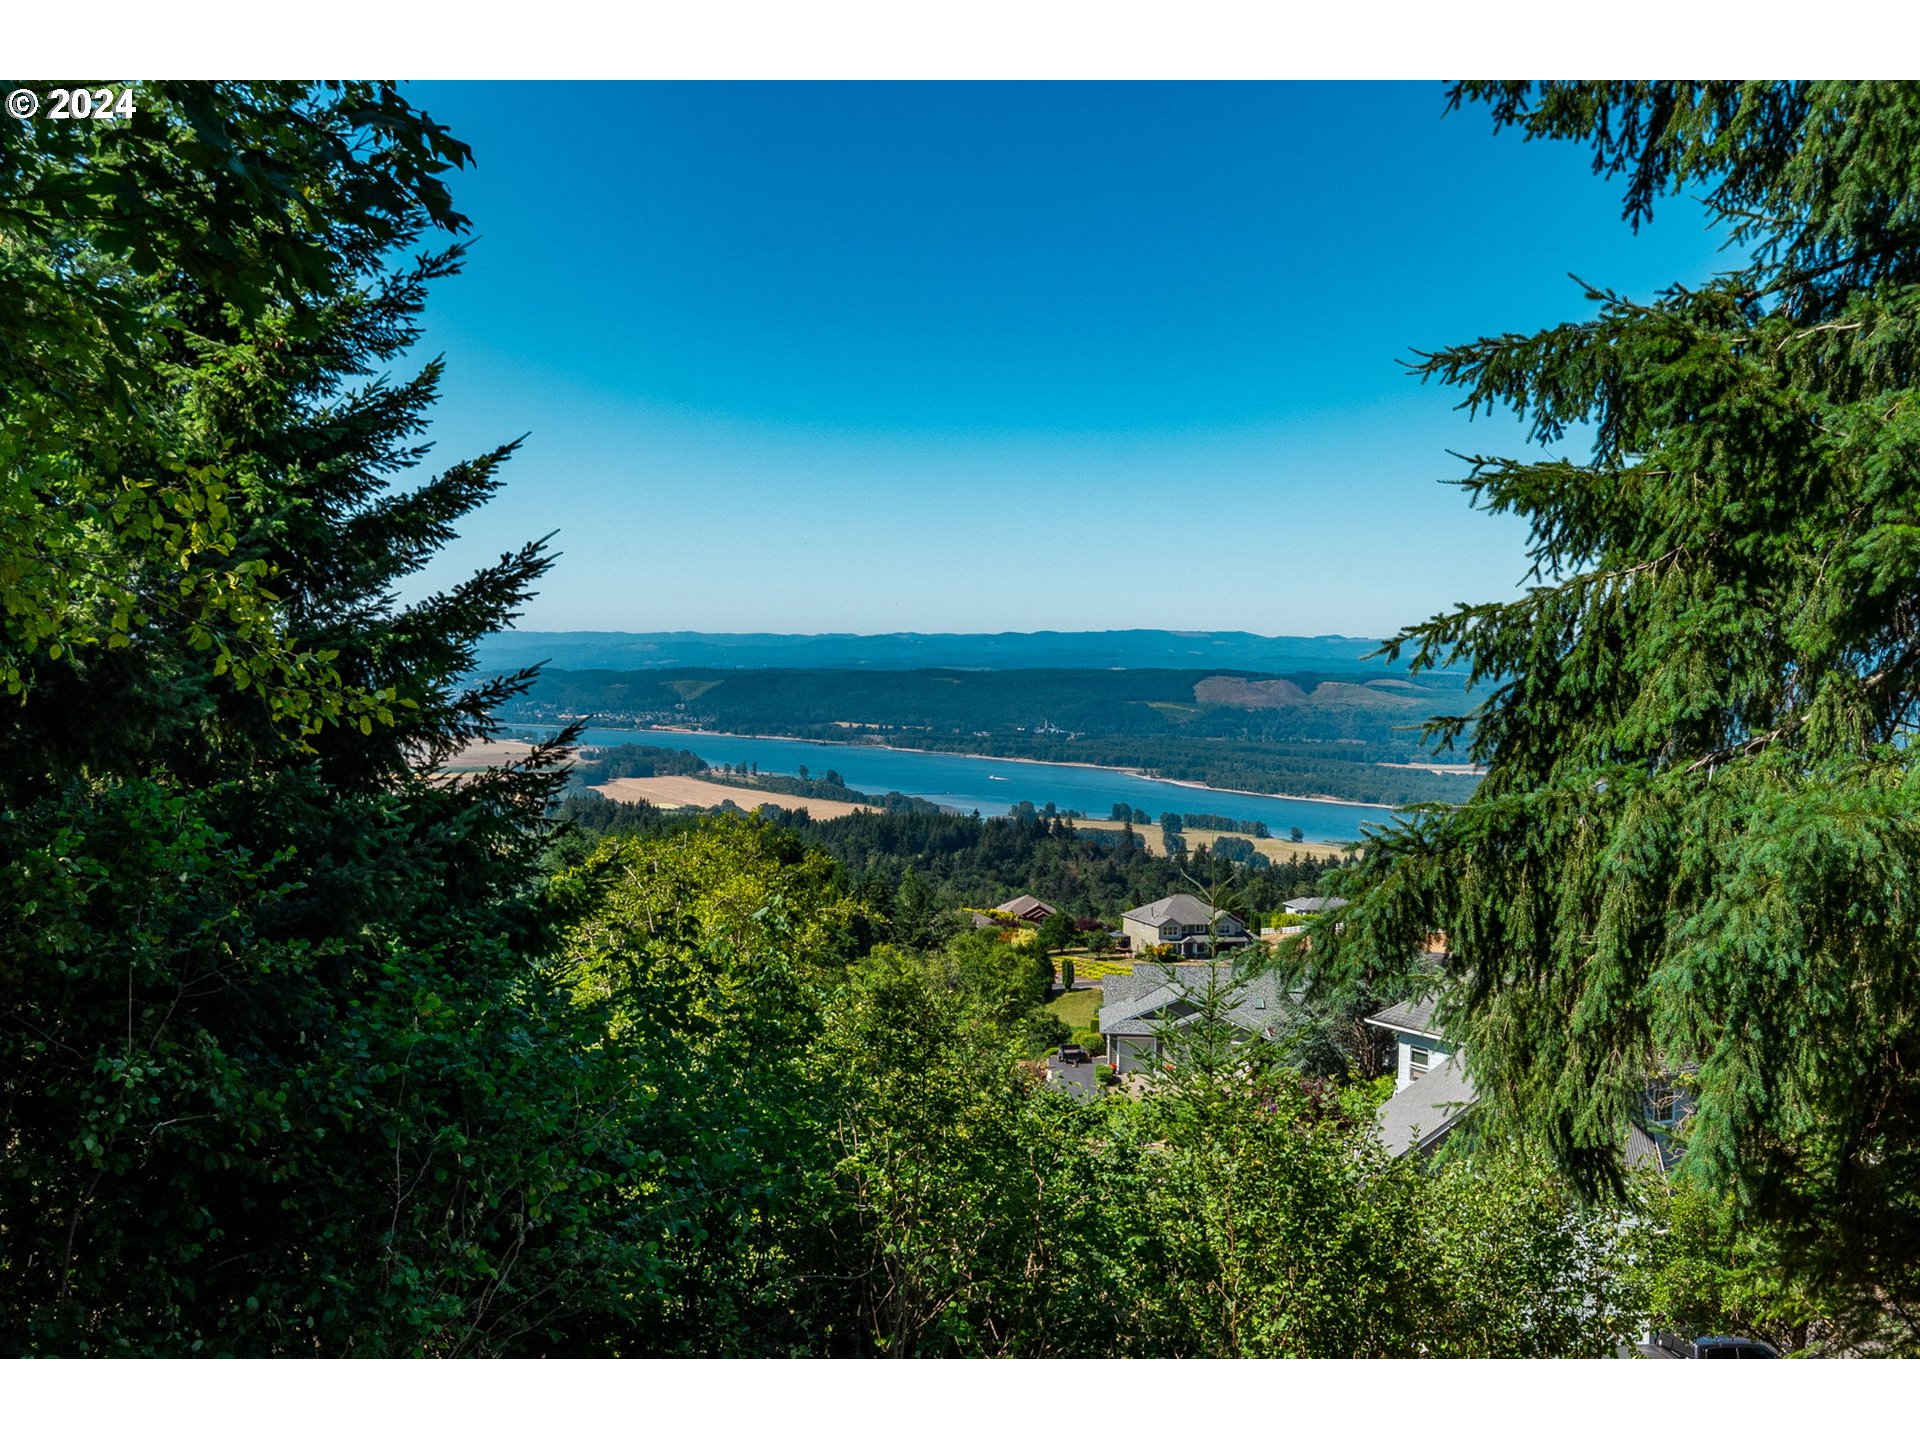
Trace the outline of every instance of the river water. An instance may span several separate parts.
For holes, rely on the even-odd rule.
[[[1379,807],[1248,794],[1160,780],[1098,767],[784,739],[673,731],[590,728],[581,736],[584,744],[602,747],[630,743],[689,750],[711,765],[756,763],[762,771],[791,775],[803,764],[816,779],[833,768],[849,787],[874,794],[895,790],[983,816],[1004,815],[1019,801],[1078,810],[1095,819],[1106,819],[1117,801],[1145,811],[1156,821],[1163,811],[1216,814],[1247,821],[1265,821],[1274,835],[1284,837],[1297,825],[1308,840],[1341,843],[1362,839],[1362,825],[1384,825],[1393,812]]]

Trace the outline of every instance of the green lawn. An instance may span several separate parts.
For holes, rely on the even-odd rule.
[[[1103,993],[1099,988],[1063,992],[1050,1001],[1047,1008],[1073,1029],[1091,1029],[1097,1027],[1097,1017]]]

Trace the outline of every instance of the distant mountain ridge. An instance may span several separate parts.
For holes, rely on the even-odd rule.
[[[1362,658],[1380,646],[1380,640],[1345,636],[1262,636],[1246,632],[1185,632],[1162,630],[1119,630],[1094,632],[896,633],[877,635],[667,632],[506,632],[482,640],[477,658],[482,669],[507,670],[543,662],[564,670],[642,670],[690,667],[908,670],[917,669],[1217,669],[1262,672],[1310,670],[1383,675],[1405,668]]]

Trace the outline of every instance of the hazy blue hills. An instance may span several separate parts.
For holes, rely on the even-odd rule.
[[[478,657],[482,668],[505,670],[546,661],[556,669],[629,671],[686,667],[911,670],[924,669],[1220,669],[1271,673],[1295,671],[1392,673],[1382,660],[1362,660],[1380,641],[1342,636],[1262,636],[1244,632],[1191,632],[1141,629],[1112,631],[975,634],[782,635],[685,632],[510,632],[484,639]]]

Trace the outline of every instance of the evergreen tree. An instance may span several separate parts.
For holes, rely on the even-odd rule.
[[[396,381],[385,375],[415,341],[426,285],[459,269],[460,246],[401,253],[464,228],[440,177],[468,151],[386,85],[145,85],[133,121],[31,128],[10,120],[0,163],[0,531],[0,668],[16,698],[0,715],[0,961],[10,1018],[0,1029],[0,1334],[9,1353],[494,1353],[566,1342],[568,1319],[605,1299],[619,1241],[580,1224],[606,1117],[594,1065],[546,971],[556,913],[529,888],[554,746],[523,766],[437,784],[433,773],[528,676],[468,683],[475,641],[509,621],[548,562],[533,544],[445,592],[403,607],[393,595],[493,490],[510,444],[407,489],[390,483],[423,457],[417,438],[441,378],[437,360]]]
[[[1587,316],[1532,335],[1495,335],[1423,357],[1420,375],[1463,388],[1466,408],[1511,409],[1542,445],[1592,438],[1586,459],[1474,459],[1464,486],[1476,503],[1529,522],[1536,585],[1516,601],[1459,607],[1395,638],[1417,667],[1461,662],[1494,691],[1473,720],[1469,753],[1490,768],[1470,801],[1376,835],[1365,851],[1366,892],[1325,947],[1375,971],[1401,969],[1435,930],[1448,935],[1447,1024],[1465,1044],[1492,1124],[1535,1135],[1592,1188],[1619,1182],[1619,1143],[1652,1074],[1673,1072],[1698,1101],[1683,1165],[1709,1194],[1730,1197],[1737,1226],[1771,1225],[1783,1263],[1898,1348],[1920,1348],[1911,1316],[1920,1302],[1920,960],[1920,771],[1911,742],[1920,688],[1920,205],[1920,93],[1907,84],[1468,84],[1454,99],[1489,103],[1496,125],[1589,146],[1597,173],[1625,178],[1625,216],[1637,225],[1682,186],[1702,195],[1746,262],[1695,290],[1676,286],[1644,302],[1590,286]],[[1466,717],[1438,727],[1443,741],[1464,736]]]

